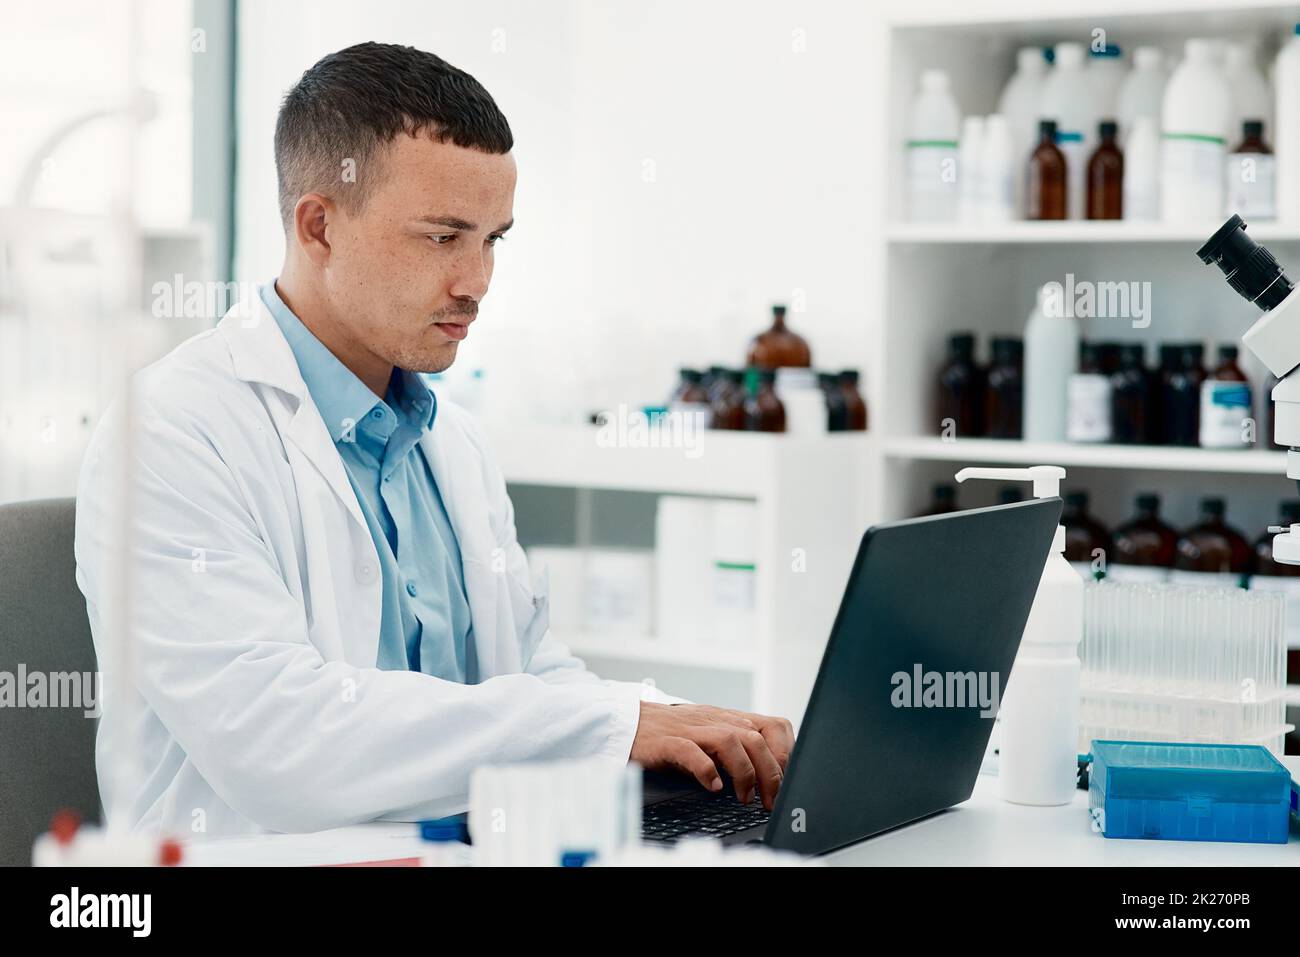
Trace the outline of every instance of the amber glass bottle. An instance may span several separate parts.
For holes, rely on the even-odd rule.
[[[1057,126],[1054,120],[1042,120],[1039,125],[1039,141],[1029,160],[1027,172],[1026,201],[1026,218],[1030,220],[1064,220],[1067,216],[1067,182],[1065,157],[1056,145]]]
[[[1065,558],[1089,578],[1093,576],[1092,566],[1096,556],[1096,551],[1100,550],[1103,558],[1107,560],[1112,550],[1111,538],[1107,529],[1088,512],[1088,496],[1086,492],[1077,491],[1066,494],[1061,523],[1065,530]]]
[[[773,326],[758,335],[751,341],[747,356],[748,366],[766,369],[774,369],[784,367],[811,367],[810,348],[803,338],[787,328],[785,320],[786,310],[785,305],[773,305]]]
[[[955,438],[980,437],[983,433],[985,393],[983,374],[974,361],[974,337],[967,332],[950,336],[948,360],[938,376],[938,404],[939,432],[943,435],[947,419],[955,423]]]
[[[1113,536],[1113,550],[1110,554],[1109,564],[1113,570],[1117,566],[1165,570],[1174,567],[1177,550],[1178,533],[1173,529],[1159,519],[1159,498],[1156,494],[1147,493],[1136,496],[1136,516],[1116,529]],[[1120,571],[1114,571],[1114,577],[1122,578]]]
[[[1122,220],[1123,156],[1116,142],[1117,126],[1116,121],[1106,120],[1099,124],[1100,143],[1088,161],[1087,172],[1087,193],[1086,208],[1088,220]]]
[[[744,405],[746,429],[750,431],[777,432],[785,432],[785,410],[774,389],[775,370],[751,368],[746,371],[746,387],[747,395]]]
[[[1005,439],[1020,439],[1022,434],[1023,392],[1023,344],[1021,340],[1009,337],[996,337],[991,342],[993,361],[986,375],[986,402],[985,429],[987,437]]]
[[[1225,523],[1225,504],[1223,498],[1209,497],[1202,500],[1200,521],[1181,535],[1177,545],[1176,569],[1181,572],[1214,573],[1224,575],[1240,576],[1248,574],[1252,566],[1253,552],[1245,537]]]
[[[839,373],[838,382],[845,408],[846,420],[846,429],[850,431],[865,431],[868,426],[868,416],[867,407],[858,387],[859,379],[859,373],[855,370],[844,370]]]
[[[746,397],[741,373],[736,370],[721,368],[714,375],[714,386],[710,393],[711,419],[711,427],[715,429],[732,430],[745,430],[745,415],[744,402]]]

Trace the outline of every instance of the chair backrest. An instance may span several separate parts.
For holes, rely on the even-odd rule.
[[[98,822],[100,810],[94,755],[96,720],[88,716],[84,694],[99,695],[98,679],[90,689],[84,683],[97,669],[85,602],[75,581],[74,534],[75,500],[70,498],[0,504],[0,674],[0,682],[9,682],[9,690],[0,688],[0,845],[0,865],[30,864],[32,843],[48,826],[53,813],[63,808],[74,810],[86,821]]]

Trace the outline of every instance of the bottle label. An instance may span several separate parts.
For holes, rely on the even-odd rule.
[[[1276,218],[1275,191],[1275,158],[1271,155],[1255,153],[1233,153],[1228,155],[1226,166],[1226,215],[1236,213],[1248,220],[1270,220]]]
[[[1073,442],[1106,442],[1110,440],[1112,431],[1111,412],[1111,390],[1109,381],[1105,376],[1090,373],[1070,375],[1067,387],[1067,438]]]
[[[1207,380],[1201,384],[1200,407],[1199,444],[1206,448],[1240,448],[1250,445],[1246,424],[1251,415],[1251,395],[1248,383],[1219,380]]]
[[[926,221],[954,219],[957,212],[958,190],[957,169],[958,145],[955,140],[912,140],[907,143],[906,158],[909,199],[909,215],[913,220]]]
[[[1122,564],[1112,561],[1107,565],[1106,580],[1122,583],[1155,584],[1168,582],[1170,574],[1170,569],[1159,566],[1146,566]]]
[[[1166,133],[1161,136],[1161,176],[1162,214],[1165,219],[1182,220],[1200,218],[1207,220],[1221,218],[1223,193],[1225,152],[1223,138],[1196,134]]]
[[[718,561],[714,564],[712,588],[714,608],[732,611],[753,611],[756,606],[756,573],[754,564]]]

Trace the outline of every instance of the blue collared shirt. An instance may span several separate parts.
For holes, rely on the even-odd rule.
[[[261,288],[261,297],[289,343],[312,398],[334,440],[378,553],[382,582],[382,618],[377,667],[387,670],[409,669],[456,682],[465,682],[472,666],[466,657],[472,647],[472,626],[458,542],[419,440],[434,425],[436,398],[418,374],[395,368],[384,400],[380,400],[288,309],[271,282]]]

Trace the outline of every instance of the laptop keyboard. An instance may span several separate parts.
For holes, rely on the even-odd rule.
[[[643,808],[642,839],[649,842],[672,843],[683,837],[705,837],[720,838],[766,823],[770,815],[756,794],[748,805],[739,803],[728,789],[721,792],[699,792],[669,799]]]

